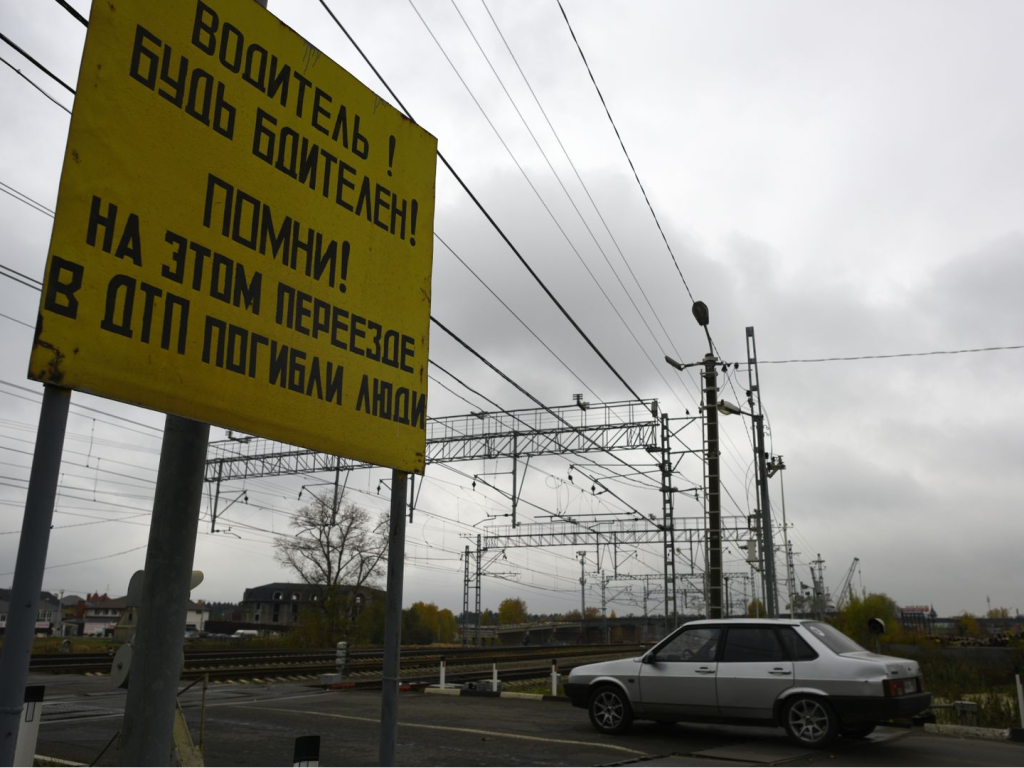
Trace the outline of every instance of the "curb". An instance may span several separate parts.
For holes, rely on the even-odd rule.
[[[564,696],[557,696],[516,692],[499,692],[480,691],[462,688],[447,687],[443,689],[438,687],[426,687],[423,692],[427,694],[451,696],[462,696],[482,698],[500,698],[569,703],[570,699]]]
[[[54,757],[49,757],[44,755],[34,754],[34,763],[49,766],[67,766],[71,767],[86,766],[89,764],[66,760]]]
[[[1007,729],[985,728],[971,726],[945,725],[926,723],[924,729],[926,733],[976,739],[996,741],[1005,741],[1010,739],[1010,731]]]

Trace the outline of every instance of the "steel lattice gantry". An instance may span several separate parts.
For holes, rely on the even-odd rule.
[[[644,449],[660,452],[658,405],[654,399],[482,413],[427,419],[426,463],[508,458],[515,460],[539,456],[593,452]],[[210,442],[205,479],[210,482],[366,468],[372,465],[256,437]]]
[[[426,426],[426,464],[504,458],[512,459],[512,494],[505,494],[512,501],[512,530],[547,528],[546,534],[539,530],[510,537],[490,536],[490,546],[553,546],[565,544],[656,543],[663,544],[667,608],[676,616],[674,492],[671,441],[673,436],[667,415],[659,413],[658,400],[637,400],[588,404],[579,399],[572,405],[480,413],[428,419]],[[565,523],[575,530],[557,530],[558,526],[516,526],[515,516],[518,497],[517,470],[520,459],[543,456],[640,449],[658,457],[662,478],[662,518],[660,523],[615,523],[606,530],[595,530],[595,526]],[[206,481],[217,484],[211,519],[215,529],[220,486],[224,481],[368,468],[373,465],[256,437],[243,437],[210,443],[206,465]],[[690,530],[689,537],[705,531],[702,525]],[[498,544],[500,539],[533,543]],[[673,420],[689,424],[693,418]]]

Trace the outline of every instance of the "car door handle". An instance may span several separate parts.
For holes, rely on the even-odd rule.
[[[699,674],[714,674],[715,670],[710,668],[698,668],[693,671]]]
[[[777,669],[769,670],[769,674],[780,676],[791,675],[793,671],[781,669]]]

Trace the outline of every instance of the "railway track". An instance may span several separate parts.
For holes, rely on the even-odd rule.
[[[509,649],[491,648],[403,649],[401,666],[403,682],[426,683],[437,681],[441,656],[446,658],[446,678],[452,682],[490,677],[493,663],[497,661],[500,677],[506,679],[534,677],[549,673],[551,659],[557,658],[561,672],[592,661],[629,656],[643,650],[640,646],[614,645],[610,646],[550,646]],[[208,675],[211,681],[275,681],[319,678],[320,674],[336,671],[334,649],[318,650],[284,650],[202,651],[186,653],[182,679],[193,680]],[[103,675],[110,673],[112,657],[108,654],[77,654],[33,657],[30,671],[57,674]],[[383,657],[380,649],[350,651],[346,680],[359,686],[380,685]]]

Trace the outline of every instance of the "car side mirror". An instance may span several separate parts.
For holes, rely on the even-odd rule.
[[[641,663],[646,664],[652,664],[657,661],[656,654],[650,653],[645,655],[641,659]]]

